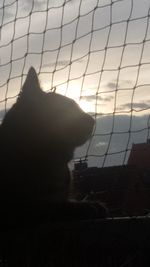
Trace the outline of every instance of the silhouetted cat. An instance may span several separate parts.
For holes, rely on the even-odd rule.
[[[48,93],[41,90],[37,74],[32,66],[29,71],[21,92],[16,102],[10,110],[6,114],[0,128],[0,168],[1,172],[0,183],[0,205],[1,210],[12,212],[14,214],[16,210],[22,212],[26,209],[30,209],[38,212],[42,212],[51,206],[54,216],[58,207],[66,207],[66,214],[68,211],[68,205],[73,205],[73,210],[77,210],[76,204],[69,204],[67,203],[70,186],[70,175],[67,163],[72,159],[74,149],[78,146],[82,145],[90,136],[92,132],[94,124],[93,118],[82,111],[78,105],[72,100],[64,96],[52,92]]]

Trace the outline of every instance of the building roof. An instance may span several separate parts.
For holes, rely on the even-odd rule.
[[[148,141],[147,143],[133,144],[132,147],[130,155],[128,161],[128,165],[133,165],[137,166],[141,168],[150,168],[150,142]]]

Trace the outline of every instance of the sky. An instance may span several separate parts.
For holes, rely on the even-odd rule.
[[[7,98],[7,110],[14,103],[30,66],[34,66],[38,72],[43,90],[47,91],[56,86],[56,92],[72,97],[87,112],[96,118],[96,125],[93,134],[93,138],[81,148],[77,149],[74,158],[83,157],[88,154],[89,166],[100,166],[121,165],[126,163],[133,143],[145,142],[149,136],[150,84],[150,27],[149,18],[150,0],[70,0],[66,1],[62,0],[17,0],[1,0],[0,5],[0,22],[2,26],[0,32],[0,117],[3,118],[5,105],[4,99]]]

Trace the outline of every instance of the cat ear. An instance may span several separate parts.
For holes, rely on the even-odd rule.
[[[38,91],[41,91],[40,86],[39,80],[36,72],[34,68],[32,66],[29,70],[28,74],[21,91],[21,95],[19,96],[24,97],[26,96],[27,98],[28,96],[31,97],[35,95]]]

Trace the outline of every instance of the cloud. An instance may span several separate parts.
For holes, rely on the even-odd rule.
[[[69,65],[69,60],[59,60],[61,61],[57,61],[57,66],[62,66],[63,67],[67,65]],[[51,63],[47,63],[43,64],[43,67],[54,67],[56,64],[56,62],[49,62]]]
[[[81,100],[82,98],[83,100],[91,102],[96,101],[96,94],[91,94],[93,95],[87,95],[83,96],[85,95],[81,96]],[[99,97],[98,95],[98,99],[101,99],[100,95]]]
[[[116,89],[116,82],[109,82],[107,85],[108,88],[112,89]]]
[[[117,83],[117,80],[112,80],[114,81],[109,82],[106,84],[107,88],[112,89],[110,90],[115,90],[116,88],[119,89],[130,88],[132,86],[133,82],[132,80],[119,80]]]
[[[21,0],[23,9],[25,10],[29,10],[29,8],[31,8],[33,4],[33,2],[30,0],[25,0],[27,1]],[[38,0],[34,1],[34,8],[36,8],[36,10],[39,9],[39,10],[45,5],[46,1],[44,0],[45,1],[41,0]]]
[[[23,17],[30,13],[32,9],[38,11],[45,9],[46,9],[47,1],[45,0],[37,0],[33,2],[34,1],[29,0],[23,1],[25,0],[19,0],[17,6],[15,2],[8,4],[5,5],[4,14],[4,16],[5,22],[14,20],[16,15],[16,11],[17,11],[17,15],[18,17],[23,16]],[[1,14],[3,11],[1,8],[0,12],[0,16],[2,16]]]
[[[15,17],[15,10],[14,6],[15,7],[14,3],[6,5],[5,5],[3,9],[1,6],[0,11],[0,19],[1,21],[3,16],[3,22],[4,24],[10,21],[13,21]]]
[[[113,98],[113,96],[103,97],[102,98],[99,94],[96,98],[96,94],[91,94],[93,95],[81,96],[81,98],[87,101],[92,102],[96,101],[97,100],[95,99],[100,100],[103,102],[110,102]]]
[[[56,68],[61,67],[65,67],[70,65],[70,60],[64,60],[66,59],[62,60],[58,60],[57,63],[57,65],[56,62],[52,61],[54,62],[50,62],[43,64],[43,66],[44,68],[49,67],[54,67],[55,65],[58,67]],[[80,59],[82,60],[78,60],[77,63],[80,64],[85,60]]]
[[[105,102],[109,102],[114,99],[114,96],[108,96],[101,99]]]
[[[30,12],[32,8],[32,5],[33,1],[28,0],[24,1],[25,0],[19,0],[18,3],[18,5],[16,5],[16,2],[9,3],[5,4],[3,10],[1,7],[0,12],[0,19],[3,15],[4,17],[4,24],[10,22],[14,21],[16,16],[18,17],[23,16],[24,16]],[[36,0],[37,1],[34,1],[34,5],[35,7],[38,6],[40,10],[43,3],[41,2],[38,1],[40,0]]]
[[[135,110],[141,110],[150,109],[150,101],[146,101],[148,102],[134,102],[131,107],[131,102],[124,104],[119,106],[118,108],[120,111],[123,110],[131,110],[131,108]]]
[[[46,10],[47,8],[47,3],[48,1],[46,0],[35,0],[34,2],[34,6],[33,3],[33,1],[29,0],[23,1],[25,0],[20,0],[21,3],[24,10],[25,11],[27,11],[32,8],[32,6],[33,4],[33,10],[39,11],[42,10]],[[62,0],[60,1],[53,0],[49,1],[48,8],[57,7],[55,8],[59,7],[63,7],[64,2],[65,4],[69,3],[70,4],[74,4],[75,6],[76,1],[70,0]]]

